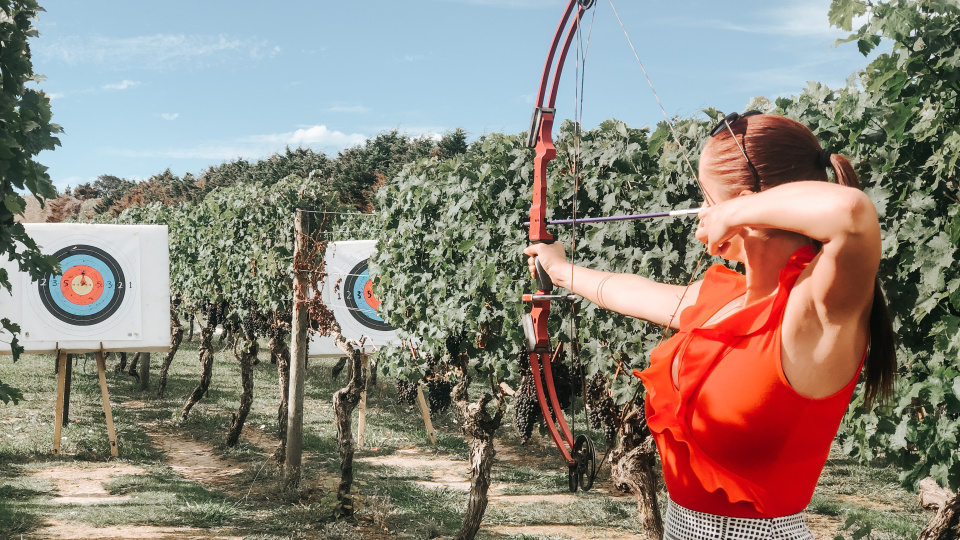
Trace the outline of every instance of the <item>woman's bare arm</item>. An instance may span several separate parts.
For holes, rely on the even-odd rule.
[[[665,284],[640,276],[632,274],[604,272],[570,264],[566,259],[562,244],[556,243],[551,245],[539,244],[531,245],[523,252],[531,256],[528,262],[531,273],[535,275],[534,256],[538,256],[541,265],[557,286],[564,288],[606,309],[677,329],[680,311],[696,301],[701,282],[696,282],[689,287]]]

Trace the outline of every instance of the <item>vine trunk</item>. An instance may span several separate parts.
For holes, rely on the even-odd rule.
[[[279,445],[274,455],[276,462],[281,465],[285,462],[286,450],[287,428],[289,409],[289,385],[291,354],[285,338],[286,334],[278,334],[270,339],[269,344],[271,355],[271,361],[277,365],[280,395],[280,399],[277,412]]]
[[[171,344],[170,349],[164,359],[161,367],[158,384],[158,395],[161,399],[164,395],[169,368],[178,349],[183,340],[184,330],[176,310],[171,307],[170,312],[172,325],[171,328]]]
[[[628,416],[623,423],[623,432],[618,445],[611,455],[611,476],[615,486],[620,492],[631,492],[637,497],[638,513],[648,538],[662,538],[664,527],[657,497],[658,476],[657,471],[657,451],[642,414],[635,413]]]
[[[259,350],[258,341],[253,337],[238,331],[234,349],[234,355],[241,365],[241,379],[242,391],[238,411],[233,414],[233,421],[227,439],[227,446],[237,446],[246,419],[252,406],[254,385],[253,367],[257,359]],[[236,345],[240,346],[239,351]]]
[[[952,498],[946,501],[939,509],[935,516],[920,533],[918,540],[951,540],[960,538],[960,499],[956,493]]]
[[[204,326],[202,326],[200,332],[200,343],[198,347],[201,370],[200,382],[189,397],[181,413],[181,419],[185,420],[193,406],[205,395],[209,387],[212,377],[214,356],[212,346],[212,340],[214,332],[214,327],[211,323]]]
[[[353,460],[355,449],[354,440],[352,432],[352,412],[360,402],[361,394],[365,388],[365,376],[362,365],[362,352],[359,347],[352,351],[350,359],[350,378],[347,386],[337,391],[333,397],[333,403],[336,419],[340,460],[341,478],[338,487],[337,496],[345,515],[349,516],[353,514],[353,506],[351,494],[353,478]]]

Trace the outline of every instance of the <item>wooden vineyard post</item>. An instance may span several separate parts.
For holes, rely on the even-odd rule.
[[[308,282],[307,270],[304,266],[306,248],[305,241],[309,233],[308,214],[297,209],[294,222],[294,265],[292,325],[291,338],[291,361],[288,392],[289,408],[287,423],[287,439],[284,466],[284,481],[287,488],[298,488],[301,477],[304,382],[306,368],[308,315],[306,303]]]
[[[114,425],[105,372],[105,353],[101,350],[96,353],[98,375],[100,384],[104,411],[107,425],[111,454],[114,457],[118,457],[118,449],[116,433]]]
[[[365,444],[365,419],[367,396],[366,384],[365,384],[361,396],[358,415],[358,447],[363,447]],[[366,353],[363,353],[361,366],[362,372],[361,376],[366,383],[368,381],[369,357]]]
[[[417,403],[424,421],[427,434],[433,444],[437,444],[436,435],[430,417],[430,412],[422,390],[422,384],[418,383],[417,386]],[[417,351],[411,340],[408,345],[412,357],[415,362],[418,358]]]
[[[422,390],[422,385],[418,384],[417,391],[417,401],[425,426],[427,434],[430,439],[432,444],[437,444],[436,434],[431,421],[429,408]]]
[[[57,353],[58,371],[58,385],[56,406],[54,428],[54,445],[53,452],[56,457],[60,455],[61,432],[62,427],[65,391],[66,383],[66,375],[67,353],[59,349]]]

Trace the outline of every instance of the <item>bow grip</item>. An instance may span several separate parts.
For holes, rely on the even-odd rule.
[[[538,290],[542,291],[548,294],[553,290],[554,286],[551,278],[545,271],[539,262],[539,257],[534,257],[534,262],[536,270],[536,278]]]

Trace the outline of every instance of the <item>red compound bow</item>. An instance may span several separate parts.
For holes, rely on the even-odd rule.
[[[546,424],[552,438],[569,467],[569,488],[573,493],[579,488],[586,491],[592,487],[596,469],[596,453],[592,440],[584,434],[575,438],[563,415],[555,389],[551,364],[551,347],[547,325],[551,300],[574,301],[573,295],[553,295],[553,282],[536,261],[538,292],[524,295],[523,300],[531,303],[531,312],[524,315],[523,325],[538,402]],[[566,56],[584,13],[593,6],[595,0],[569,0],[553,39],[545,64],[529,131],[528,146],[535,149],[533,199],[530,213],[529,240],[534,243],[554,243],[554,237],[546,230],[547,164],[556,157],[556,149],[551,139],[558,85]],[[541,364],[544,370],[542,380],[539,372]],[[557,422],[552,421],[551,407]]]

